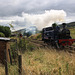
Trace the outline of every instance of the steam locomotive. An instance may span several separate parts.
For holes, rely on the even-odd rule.
[[[43,28],[42,31],[42,40],[46,43],[51,45],[57,48],[68,46],[70,46],[74,43],[72,42],[75,42],[75,39],[72,39],[71,35],[70,37],[70,30],[66,28],[66,23],[64,23],[62,24],[63,28],[64,29],[60,29],[60,27],[55,25],[54,23],[52,27]]]

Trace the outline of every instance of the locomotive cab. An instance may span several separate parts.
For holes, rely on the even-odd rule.
[[[61,32],[62,36],[61,40],[62,39],[71,39],[70,32],[70,30],[66,28],[66,23],[61,24],[63,25],[63,28]]]

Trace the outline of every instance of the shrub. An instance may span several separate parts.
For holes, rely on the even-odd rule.
[[[0,37],[5,37],[5,36],[1,31],[0,33]]]
[[[4,37],[9,37],[11,35],[11,31],[9,27],[7,26],[0,26],[0,32],[1,32],[6,36]]]

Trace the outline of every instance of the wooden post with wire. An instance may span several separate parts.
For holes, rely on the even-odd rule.
[[[7,55],[7,51],[5,49],[5,75],[8,75],[8,64]]]
[[[12,59],[10,49],[8,49],[9,53],[10,61],[11,66],[12,64]]]
[[[5,41],[6,45],[5,43],[5,75],[9,75],[8,70],[8,63],[10,63],[10,57],[9,50],[10,46],[9,48],[9,42],[7,41]]]
[[[19,75],[22,75],[22,56],[20,55],[18,55],[18,67]]]

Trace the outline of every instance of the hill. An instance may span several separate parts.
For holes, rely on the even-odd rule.
[[[72,28],[75,27],[75,22],[69,22],[71,23],[66,23],[68,28]],[[58,25],[62,28],[62,24]]]
[[[13,32],[22,32],[22,33],[27,30],[28,31],[30,30],[28,29],[33,30],[31,31],[36,30],[36,26],[33,26],[29,27],[29,29],[24,28],[25,29],[20,29],[16,31]],[[69,22],[71,23],[66,23],[67,25],[67,27],[75,27],[75,22]],[[60,26],[61,26],[61,25],[60,24]]]
[[[67,26],[70,27],[75,27],[75,22],[70,22],[72,23],[68,23]]]

